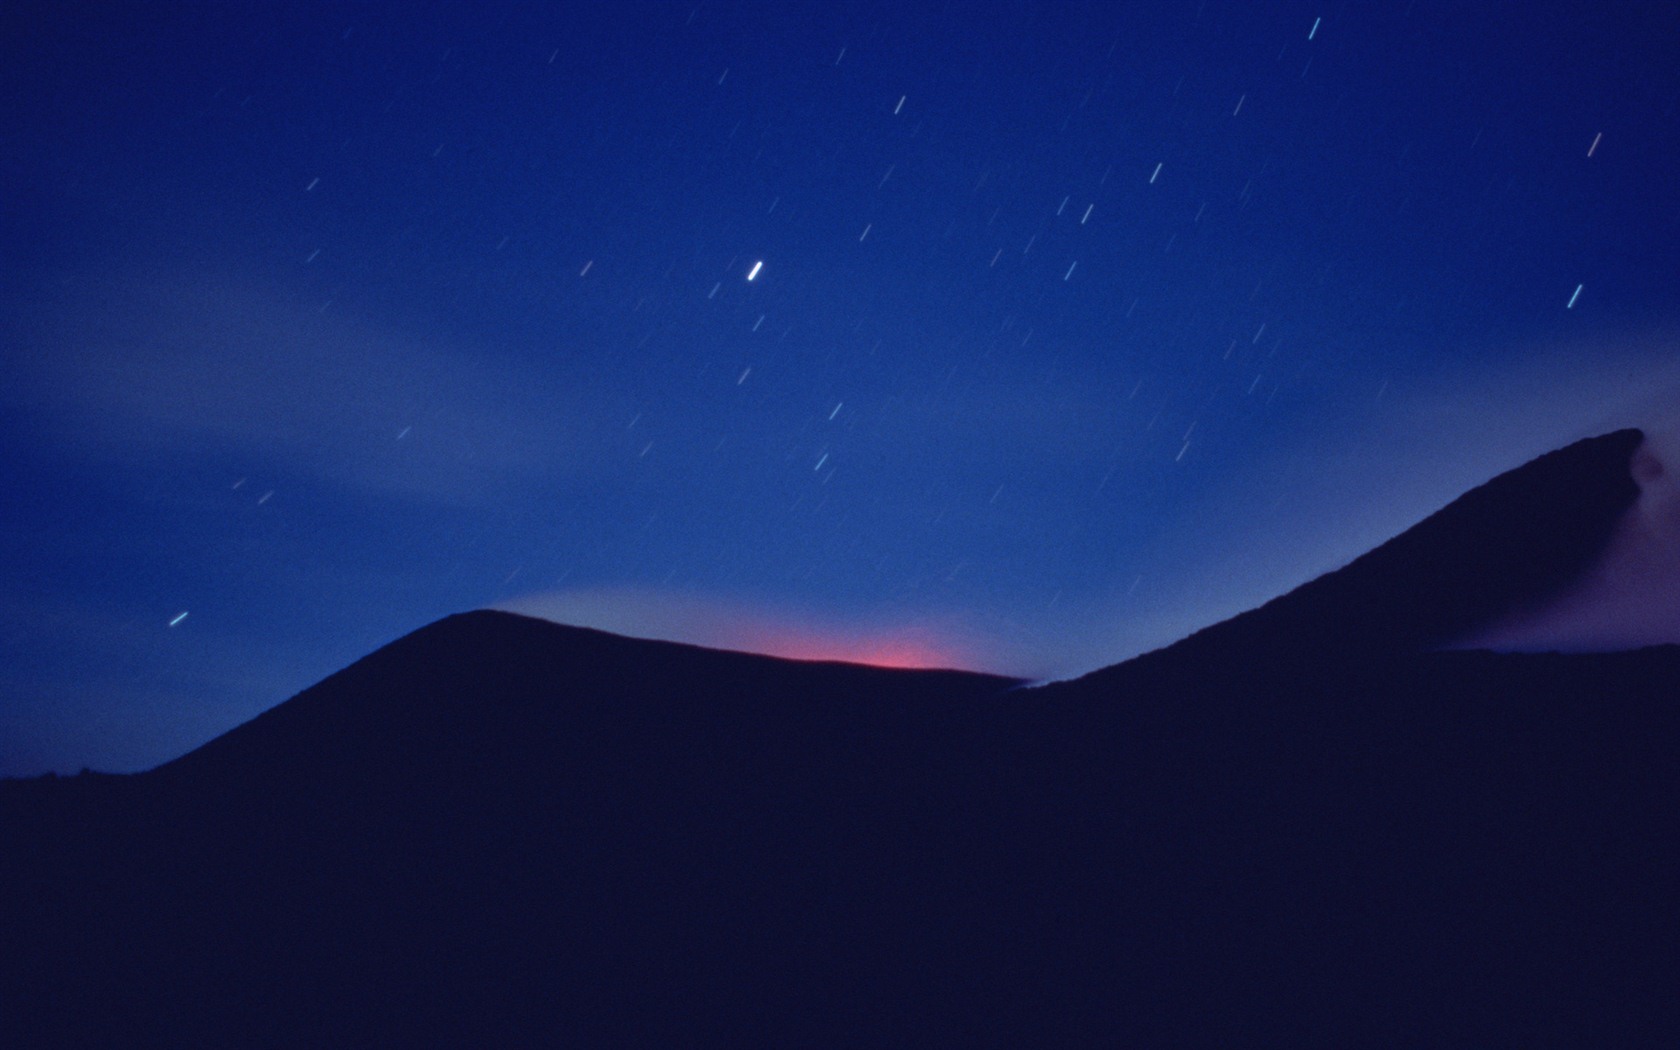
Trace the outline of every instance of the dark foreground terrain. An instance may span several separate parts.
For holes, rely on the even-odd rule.
[[[1636,432],[1577,444],[1499,478],[1341,571],[1172,647],[1074,681],[1033,689],[990,676],[803,663],[635,640],[498,613],[465,613],[414,632],[202,748],[146,774],[0,782],[0,1043],[10,1046],[642,1045],[797,1046],[1680,1046],[1680,646],[1592,656],[1436,651],[1433,647],[1559,588],[1588,563],[1637,493],[1625,473]]]

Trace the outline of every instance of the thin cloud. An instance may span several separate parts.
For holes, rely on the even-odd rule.
[[[24,361],[11,390],[15,408],[69,449],[117,463],[215,455],[287,476],[306,476],[358,490],[429,502],[472,503],[542,479],[576,475],[596,461],[603,392],[584,392],[559,370],[534,376],[498,362],[494,355],[448,339],[286,301],[281,292],[223,276],[173,274],[97,283],[99,294],[53,304],[23,328]]]

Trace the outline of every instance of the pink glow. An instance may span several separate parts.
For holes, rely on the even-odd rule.
[[[901,669],[968,669],[1009,673],[1009,669],[979,655],[988,650],[959,629],[920,622],[910,625],[835,620],[800,609],[633,588],[536,593],[500,606],[506,610],[578,626],[591,627],[633,637],[651,638],[807,661],[838,661]]]
[[[960,668],[972,666],[973,660],[956,645],[926,637],[919,631],[916,636],[885,634],[877,635],[836,633],[826,634],[783,627],[740,624],[739,644],[728,647],[796,660],[849,662],[881,667],[908,669]]]

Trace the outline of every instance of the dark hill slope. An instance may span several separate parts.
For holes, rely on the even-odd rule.
[[[978,804],[973,765],[952,766],[953,742],[973,732],[969,720],[1016,683],[991,676],[798,662],[628,639],[500,613],[467,613],[409,635],[183,758],[142,776],[6,784],[3,928],[6,968],[0,1024],[25,1028],[31,1042],[59,1035],[200,1045],[389,1043],[420,1039],[534,1038],[554,1025],[591,1045],[641,1038],[665,1042],[697,1029],[753,1041],[766,997],[834,1010],[826,969],[876,945],[856,931],[874,924],[873,894],[901,895],[925,876],[909,859],[941,838],[944,814]]]
[[[1253,610],[1199,631],[1168,649],[1231,653],[1239,648],[1254,659],[1360,660],[1376,652],[1415,651],[1447,644],[1507,615],[1534,607],[1562,590],[1589,568],[1604,551],[1618,521],[1640,495],[1629,464],[1644,435],[1631,429],[1584,440],[1547,454],[1475,488],[1405,532],[1351,562]]]
[[[1680,646],[1615,654],[1401,653],[1325,665],[1223,659],[1208,649],[1131,662],[1097,679],[1035,691],[1030,735],[1020,734],[1011,782],[1042,786],[1016,792],[1044,823],[1066,820],[1069,840],[1096,828],[1099,840],[1053,891],[1094,942],[1115,944],[1110,1035],[1191,1045],[1416,1045],[1663,1046],[1680,1033],[1680,839],[1674,819],[1680,800]]]
[[[491,1041],[517,1045],[1236,1045],[1670,1045],[1680,1030],[1680,932],[1675,834],[1680,649],[1596,656],[1421,654],[1320,673],[1195,661],[1134,663],[1108,679],[1024,692],[983,677],[807,665],[618,639],[494,614],[471,614],[412,635],[235,734],[149,775],[6,784],[3,1006],[0,1027],[18,1045],[447,1045]]]
[[[1344,570],[1174,646],[1080,680],[1028,691],[988,676],[807,664],[634,640],[488,612],[454,617],[410,635],[184,758],[143,776],[0,783],[0,1040],[10,1045],[445,1045],[1364,1046],[1371,1045],[1674,1046],[1680,1039],[1680,647],[1574,656],[1422,651],[1482,616],[1547,592],[1590,560],[1626,500],[1628,433],[1573,446],[1494,481]]]
[[[526,761],[537,763],[546,777],[573,752],[600,747],[605,730],[653,754],[665,745],[720,751],[720,759],[754,747],[765,756],[796,751],[808,735],[847,735],[854,725],[885,711],[904,720],[896,728],[907,746],[927,745],[953,706],[1018,685],[1013,679],[959,671],[905,671],[850,664],[793,661],[625,637],[506,613],[483,611],[453,616],[401,638],[295,697],[152,773],[156,780],[187,785],[199,777],[257,785],[326,777],[364,782],[409,776],[442,760],[460,774],[479,771],[509,778]],[[771,722],[785,730],[796,724],[804,737],[763,737]]]

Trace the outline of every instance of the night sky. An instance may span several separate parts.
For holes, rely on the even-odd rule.
[[[397,636],[452,612],[494,605],[630,633],[790,654],[974,667],[1038,678],[1078,674],[1165,643],[1344,563],[1492,475],[1580,436],[1671,417],[1680,403],[1680,20],[1671,4],[1417,3],[570,3],[232,4],[48,5],[26,0],[0,12],[0,530],[0,774],[143,769],[199,745]]]

